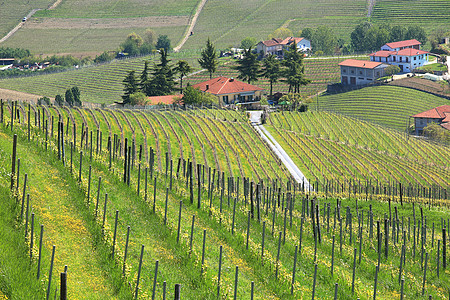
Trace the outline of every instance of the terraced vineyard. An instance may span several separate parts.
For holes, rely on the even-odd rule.
[[[416,205],[409,203],[413,198],[405,193],[402,204],[393,202],[395,213],[389,215],[387,202],[345,200],[342,193],[337,199],[323,198],[314,192],[304,193],[299,185],[289,182],[281,167],[271,164],[272,158],[240,113],[228,111],[154,112],[139,112],[18,106],[2,105],[0,128],[0,179],[2,207],[20,207],[24,202],[24,209],[3,209],[8,217],[15,216],[8,232],[20,234],[24,251],[15,253],[16,260],[27,262],[18,266],[15,260],[1,261],[2,281],[14,277],[10,265],[22,271],[21,281],[30,283],[24,287],[13,281],[9,289],[1,288],[9,298],[28,293],[58,295],[59,275],[67,264],[69,298],[101,299],[105,297],[123,299],[174,298],[175,284],[181,284],[181,297],[189,299],[278,299],[333,298],[338,299],[371,298],[374,293],[384,300],[401,294],[416,299],[445,297],[448,283],[447,257],[441,253],[440,229],[447,238],[443,222],[450,214],[445,207],[421,206],[420,201],[430,201],[420,197]],[[254,168],[253,183],[241,177],[239,163],[234,163],[234,155],[240,156],[244,175],[248,177],[247,168]],[[52,283],[49,277],[52,248],[56,249]],[[42,257],[41,280],[36,280],[37,257]],[[38,224],[45,227],[41,249]],[[266,171],[274,180],[258,181]],[[11,241],[2,239],[2,246],[18,247]],[[13,132],[18,136],[17,148],[13,147]],[[449,196],[441,194],[440,200],[433,197],[434,204]],[[391,200],[399,200],[403,188]],[[244,153],[248,144],[254,153]],[[29,264],[30,245],[33,259]],[[384,232],[379,221],[385,222]],[[23,242],[23,232],[29,237]],[[219,145],[211,146],[216,138]],[[11,182],[12,194],[7,193]],[[217,169],[209,173],[209,166]],[[28,222],[31,212],[33,223]]]
[[[82,68],[58,73],[28,77],[15,78],[0,80],[0,87],[13,90],[23,91],[29,93],[50,97],[54,97],[58,94],[64,95],[65,90],[73,86],[78,86],[81,92],[81,101],[100,103],[112,103],[115,101],[121,101],[120,97],[123,93],[123,86],[122,82],[129,71],[135,70],[137,75],[141,73],[144,67],[144,61],[149,61],[151,66],[153,62],[159,58],[152,55],[138,58],[123,60],[115,60],[107,64]],[[198,53],[194,52],[182,52],[170,54],[174,64],[179,59],[187,60],[195,69],[199,69],[197,61]]]
[[[344,93],[319,96],[319,100],[312,104],[312,108],[343,114],[372,122],[404,132],[408,126],[413,124],[413,120],[409,120],[409,117],[420,112],[442,105],[448,104],[449,100],[423,92],[401,87],[391,86],[379,86],[375,87],[369,87]]]
[[[420,0],[406,1],[384,0],[377,0],[373,11],[372,18],[373,22],[384,23],[388,22],[392,25],[401,25],[405,26],[412,25],[419,25],[428,29],[429,30],[447,26],[448,30],[448,21],[450,18],[450,5],[449,1],[443,0]]]
[[[413,187],[419,185],[449,187],[450,181],[450,151],[448,147],[432,144],[419,139],[411,138],[392,130],[344,116],[326,112],[318,112],[298,113],[285,112],[271,114],[269,130],[288,152],[300,168],[306,173],[308,177],[320,182],[331,180],[343,182],[359,181],[368,182],[379,182],[385,185],[389,185],[393,182],[401,182]]]

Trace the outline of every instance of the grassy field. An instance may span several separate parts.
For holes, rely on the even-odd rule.
[[[449,1],[443,0],[420,0],[406,1],[384,0],[376,1],[371,20],[377,23],[383,23],[388,22],[392,25],[401,25],[405,26],[412,25],[419,25],[423,27],[428,31],[441,27],[448,29],[448,21],[450,18],[450,5]]]
[[[344,93],[327,95],[320,96],[311,106],[312,109],[324,110],[339,113],[369,121],[405,132],[408,124],[413,125],[413,120],[408,121],[410,116],[429,109],[442,105],[448,104],[449,100],[423,92],[401,87],[391,86],[379,86],[377,87],[369,87]]]
[[[331,26],[337,35],[348,38],[352,24],[356,24],[365,19],[367,14],[366,1],[304,1],[300,2],[292,0],[272,1],[254,0],[243,3],[236,0],[229,1],[221,0],[217,1],[208,1],[205,6],[194,29],[195,35],[188,40],[185,47],[195,49],[203,46],[209,36],[219,49],[234,46],[239,46],[242,39],[246,37],[253,37],[259,40],[266,39],[268,35],[278,28],[286,24],[296,34],[301,29],[308,27],[316,27],[323,24]],[[343,28],[337,28],[336,24],[345,24]]]
[[[131,299],[137,290],[139,299],[149,299],[154,292],[157,297],[173,298],[174,284],[181,283],[181,297],[192,299],[216,299],[219,267],[221,271],[219,299],[229,299],[235,295],[242,299],[250,299],[253,284],[254,299],[279,299],[326,298],[332,298],[336,291],[339,299],[371,298],[375,290],[379,299],[391,299],[400,295],[399,278],[405,278],[404,295],[413,299],[443,298],[447,293],[448,269],[442,269],[442,251],[437,257],[438,241],[441,237],[442,219],[447,219],[450,212],[444,207],[421,205],[422,198],[414,206],[411,202],[413,198],[404,193],[403,206],[396,202],[388,203],[371,191],[367,200],[362,200],[365,194],[352,193],[352,199],[347,199],[345,190],[333,199],[330,189],[327,198],[313,194],[307,196],[298,190],[288,192],[283,184],[278,191],[279,182],[264,181],[266,192],[250,198],[241,181],[238,195],[233,189],[227,191],[227,186],[215,185],[210,194],[207,178],[200,186],[201,207],[197,206],[197,181],[194,176],[194,203],[190,202],[189,190],[184,175],[174,175],[172,190],[162,170],[156,172],[156,198],[153,197],[154,177],[150,176],[147,197],[144,191],[143,167],[139,176],[138,159],[130,171],[131,180],[129,185],[122,182],[124,160],[121,154],[112,159],[112,167],[108,168],[108,152],[105,147],[97,153],[95,139],[92,145],[93,152],[90,156],[90,145],[76,146],[77,155],[70,156],[66,145],[65,167],[58,159],[56,133],[47,135],[36,124],[34,114],[27,120],[26,108],[19,107],[21,123],[14,123],[14,132],[20,136],[18,156],[21,160],[20,187],[22,187],[24,172],[28,172],[33,211],[44,226],[56,226],[60,228],[90,221],[89,229],[98,235],[103,230],[105,238],[100,238],[89,258],[108,257],[110,262],[116,211],[119,215],[114,263],[102,276],[112,289],[101,285],[106,295],[119,287],[122,281],[115,282],[110,276],[122,271],[125,247],[127,226],[132,226],[123,280],[127,284],[120,299]],[[85,122],[93,128],[105,128],[104,135],[123,132],[127,137],[138,136],[140,129],[133,124],[132,114],[119,112],[39,108],[41,121],[68,117],[76,123],[78,141],[81,135],[79,122]],[[0,136],[4,151],[0,152],[2,171],[1,186],[8,186],[12,135],[9,117],[5,113]],[[57,192],[59,204],[45,205],[45,209],[60,205],[64,210],[44,212],[34,193],[46,188],[40,176],[47,172],[53,173],[50,179],[57,187],[46,192],[46,198]],[[213,111],[198,111],[177,119],[194,119],[198,122],[217,122],[229,125],[229,120],[240,119],[235,112]],[[92,235],[79,245],[76,252],[70,247],[56,246],[57,275],[65,262],[64,253],[73,254],[73,259],[79,258],[83,252],[89,250],[96,239]],[[69,294],[72,299],[83,284],[72,277],[87,273],[91,268],[77,268],[69,261]],[[171,113],[158,116],[148,116],[155,132],[163,131],[164,117],[169,118]],[[48,266],[52,234],[67,234],[67,229],[45,235],[45,266]],[[60,219],[59,214],[64,214],[72,205],[78,205],[78,214],[71,214],[71,223]],[[10,299],[24,290],[38,289],[32,285],[3,291]],[[65,142],[72,141],[73,124],[69,120]],[[83,297],[95,300],[98,290],[87,289]],[[84,154],[79,183],[79,152],[82,148]],[[387,239],[382,241],[375,224],[381,221],[386,227],[377,227]],[[31,121],[31,142],[27,141],[27,121]],[[13,261],[5,261],[0,266],[4,275],[6,267],[12,265]],[[59,281],[56,275],[52,284],[52,296]],[[380,267],[375,288],[374,283],[376,264]],[[40,283],[45,291],[48,279],[44,277]],[[68,237],[66,243],[76,243],[77,237]],[[191,132],[181,138],[197,139]],[[197,135],[201,136],[206,127],[198,127]],[[14,230],[24,231],[24,224],[20,223]],[[150,139],[148,145],[157,148],[157,142]],[[31,276],[36,265],[34,261],[29,267]],[[100,175],[102,179],[101,189],[96,190]],[[259,163],[266,164],[267,158],[259,157]],[[138,269],[142,269],[138,288]],[[190,229],[195,214],[193,235]],[[108,192],[107,206],[102,205]],[[392,200],[399,201],[398,191]],[[253,130],[249,137],[258,137]],[[251,127],[243,121],[241,127]],[[312,196],[320,197],[310,203]],[[401,258],[403,243],[405,257]],[[141,166],[148,166],[145,158]],[[40,162],[45,162],[45,168],[40,167]],[[159,267],[155,277],[156,261]],[[424,269],[427,276],[423,282]],[[89,165],[92,181],[89,180]],[[29,243],[24,243],[25,252]],[[398,269],[401,260],[405,263]],[[140,265],[141,252],[144,257]],[[70,190],[70,195],[63,194]]]
[[[38,8],[45,9],[55,1],[49,0],[37,0],[33,1],[23,0],[16,0],[14,1],[2,1],[0,4],[0,15],[1,13],[0,22],[0,37],[3,37],[5,35],[19,23],[21,22],[22,18],[26,16],[32,9]]]
[[[450,181],[450,151],[448,147],[436,145],[414,138],[409,138],[393,130],[386,129],[368,122],[364,122],[351,118],[327,112],[315,112],[299,113],[283,112],[270,115],[269,129],[276,138],[294,159],[296,163],[309,178],[318,178],[322,183],[323,179],[344,181],[350,177],[354,180],[383,182],[387,184],[393,181],[401,181],[413,186],[417,184],[432,185],[436,184],[446,186]]]
[[[2,47],[23,48],[29,49],[34,54],[38,56],[42,54],[44,56],[56,54],[62,55],[71,54],[78,57],[89,56],[93,58],[97,55],[99,55],[105,51],[115,51],[119,49],[121,43],[123,43],[128,35],[133,32],[142,35],[148,27],[122,28],[112,29],[90,28],[76,28],[72,29],[66,28],[52,29],[35,29],[29,30],[24,27],[1,45]],[[186,26],[174,26],[172,27],[159,27],[153,30],[159,35],[167,35],[174,45],[180,40],[185,30]],[[34,37],[39,36],[39,38]]]

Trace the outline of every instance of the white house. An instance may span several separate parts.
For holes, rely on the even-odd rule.
[[[303,37],[298,38],[292,37],[287,38],[283,39],[274,38],[270,40],[265,41],[261,41],[257,44],[256,49],[257,53],[263,56],[266,56],[272,54],[278,56],[283,56],[283,51],[287,49],[292,43],[296,44],[298,51],[305,52],[311,50],[311,42]]]
[[[413,40],[408,40],[395,42],[387,43],[381,47],[381,50],[390,51],[399,51],[404,49],[409,48],[420,50],[420,47],[421,43],[415,39],[411,39]]]
[[[428,63],[428,58],[429,52],[412,48],[403,48],[405,49],[394,51],[384,50],[378,51],[369,55],[371,61],[378,62],[384,62],[392,65],[396,65],[400,67],[401,72],[410,72],[417,68],[422,66]]]
[[[339,64],[341,71],[341,83],[344,85],[361,85],[368,84],[373,82],[377,79],[384,76],[384,70],[388,65],[381,62],[377,62],[351,59],[347,59]]]
[[[311,42],[308,40],[302,37],[298,38],[293,37],[289,37],[285,39],[280,43],[282,44],[284,49],[289,48],[292,43],[295,43],[297,47],[298,51],[306,52],[311,50]]]

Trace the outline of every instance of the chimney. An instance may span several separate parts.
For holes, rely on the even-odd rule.
[[[209,84],[206,84],[206,88],[205,91],[209,89]]]
[[[232,76],[229,81],[229,82],[233,82],[234,80],[234,78]]]

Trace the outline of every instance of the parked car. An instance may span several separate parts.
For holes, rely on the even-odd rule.
[[[27,21],[27,17],[25,17],[22,19],[22,23],[23,22]]]

